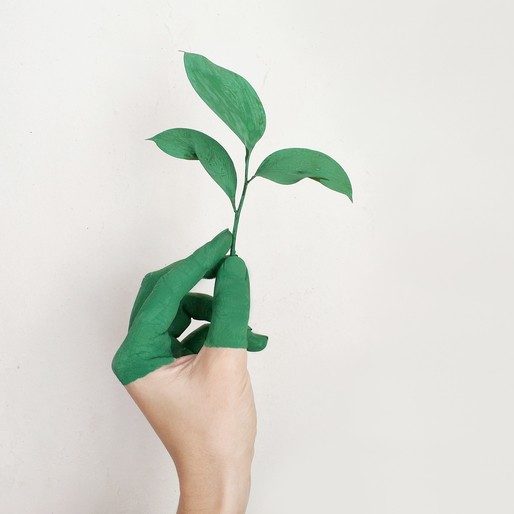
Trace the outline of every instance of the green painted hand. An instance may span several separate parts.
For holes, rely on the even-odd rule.
[[[202,347],[246,348],[250,351],[259,351],[266,347],[267,337],[253,332],[248,326],[250,299],[248,273],[244,261],[236,256],[225,257],[232,243],[232,234],[226,229],[186,258],[145,276],[131,312],[128,334],[112,360],[112,368],[119,380],[126,385],[163,366],[170,364],[177,358],[198,353]],[[216,279],[213,297],[203,294],[189,292],[204,277],[212,277],[215,273]],[[178,339],[190,324],[192,319],[209,321],[180,341]]]

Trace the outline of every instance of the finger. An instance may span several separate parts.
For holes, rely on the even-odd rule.
[[[197,355],[205,343],[209,329],[210,324],[206,323],[190,333],[178,345],[183,347],[183,349],[177,348],[176,353],[188,351]],[[247,351],[256,352],[263,350],[266,346],[268,341],[268,337],[262,334],[254,333],[249,326],[247,329]]]
[[[185,347],[177,346],[178,341],[167,333],[168,328],[174,318],[182,297],[211,269],[223,258],[231,244],[232,237],[229,231],[225,230],[184,260],[180,261],[147,276],[144,280],[135,302],[127,336],[113,358],[112,369],[122,383],[126,385],[171,362],[176,358],[191,353]]]
[[[129,322],[129,329],[142,306],[161,277],[162,277],[183,261],[175,262],[159,270],[147,274],[143,280],[132,309]],[[204,274],[205,278],[213,278],[220,264],[221,260],[228,250],[228,247],[221,257],[217,261],[209,263]],[[208,245],[214,242],[220,236],[224,241],[230,239],[227,246],[230,247],[232,234],[227,229],[216,236]]]
[[[164,275],[176,265],[176,263],[172,263],[167,266],[159,270],[152,272],[148,273],[143,279],[141,286],[134,303],[130,317],[129,324],[129,329],[132,324],[141,307],[144,303],[150,294],[159,279]]]
[[[187,329],[190,324],[192,319],[210,321],[212,314],[212,298],[210,295],[198,293],[188,293],[182,300],[177,314],[168,331],[172,337],[178,337]]]
[[[248,351],[253,352],[258,352],[263,350],[266,348],[268,341],[268,336],[258,333],[254,333],[249,327],[248,330],[247,336],[248,342]]]
[[[207,272],[204,277],[204,278],[208,279],[212,279],[216,277],[218,271],[222,261],[221,261],[217,263],[216,264],[214,267],[207,271]]]
[[[201,247],[188,257],[173,264],[163,275],[159,277],[153,288],[139,309],[133,320],[133,328],[138,329],[145,327],[149,335],[157,335],[166,333],[177,313],[181,300],[217,262],[221,260],[228,250],[232,240],[232,234],[226,229],[209,242]]]
[[[189,326],[192,319],[207,321],[211,321],[212,315],[212,309],[213,299],[210,295],[199,293],[188,293],[182,300],[177,314],[168,331],[171,337],[178,338]],[[252,345],[248,347],[248,351],[260,351],[267,345],[267,336],[262,336],[259,334],[253,333],[250,327],[248,327],[248,343]]]
[[[250,301],[250,294],[248,272],[244,262],[239,256],[231,256],[224,259],[217,274],[214,291],[212,315],[211,323],[205,343],[205,347],[247,348],[247,329],[249,317]]]
[[[130,330],[122,344],[117,351],[112,361],[111,368],[120,381],[125,385],[132,382],[165,365],[169,364],[174,361],[174,357],[172,353],[172,343],[168,334],[163,334],[148,338],[143,331],[136,331]]]

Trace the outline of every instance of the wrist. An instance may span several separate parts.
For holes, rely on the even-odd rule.
[[[250,468],[226,470],[205,476],[203,472],[179,475],[180,487],[180,500],[177,514],[191,514],[195,513],[210,514],[244,514],[248,502],[250,490]]]

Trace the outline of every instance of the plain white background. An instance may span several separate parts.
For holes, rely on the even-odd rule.
[[[176,507],[177,483],[173,466],[154,434],[110,371],[110,359],[124,336],[131,306],[143,274],[183,257],[232,222],[228,201],[198,163],[169,158],[144,138],[177,125],[202,130],[217,138],[232,154],[241,171],[242,145],[196,95],[185,77],[179,49],[201,53],[248,78],[259,93],[268,115],[268,127],[252,158],[253,169],[271,151],[292,145],[322,150],[343,163],[354,185],[355,203],[309,180],[287,188],[261,179],[252,182],[240,229],[239,253],[249,263],[252,285],[252,327],[271,336],[268,350],[249,359],[260,420],[249,514],[313,513],[396,514],[512,513],[514,509],[513,241],[514,135],[512,3],[508,1],[259,1],[23,1],[3,0],[1,7],[0,202],[1,479],[0,512],[8,514],[169,513]]]

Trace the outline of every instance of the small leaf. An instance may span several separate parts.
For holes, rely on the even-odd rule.
[[[310,178],[320,183],[329,188],[346,195],[352,201],[352,187],[349,179],[345,171],[334,159],[323,153],[309,149],[299,148],[289,148],[276,151],[267,157],[260,165],[255,175],[263,177],[273,181],[277,183],[287,185],[295,183],[305,178]]]
[[[229,198],[233,206],[235,205],[235,199],[237,180],[236,172],[232,159],[224,148],[215,140],[209,136],[196,130],[180,128],[175,128],[164,131],[151,138],[162,151],[174,157],[191,160],[199,160],[205,169],[214,180],[225,192]]]
[[[215,64],[202,55],[190,53],[184,53],[184,60],[185,69],[190,82],[197,93],[212,110],[220,117],[241,140],[250,152],[265,131],[266,119],[262,104],[255,91],[248,81],[239,75]]]

